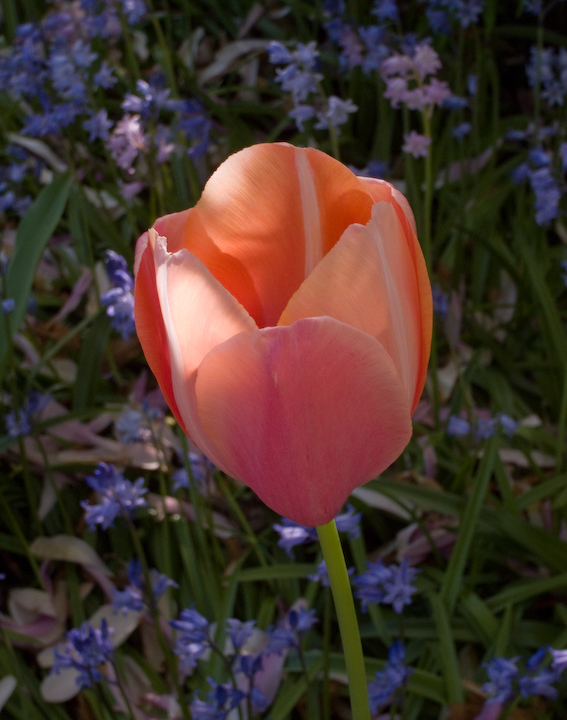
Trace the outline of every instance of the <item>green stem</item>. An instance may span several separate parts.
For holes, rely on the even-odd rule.
[[[422,246],[428,272],[431,276],[432,266],[432,212],[433,190],[433,178],[432,149],[430,144],[427,155],[425,158],[425,186],[424,209],[424,221]],[[431,128],[431,119],[427,110],[422,113],[424,134],[426,138],[432,139]]]
[[[349,684],[352,714],[353,720],[370,720],[370,713],[367,689],[366,673],[361,641],[351,587],[344,557],[335,522],[334,520],[327,524],[317,527],[318,534],[329,577],[340,629]]]

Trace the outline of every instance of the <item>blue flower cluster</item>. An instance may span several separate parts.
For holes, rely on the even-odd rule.
[[[12,410],[4,415],[5,427],[8,435],[13,438],[29,435],[32,431],[33,425],[45,406],[49,401],[49,395],[42,394],[36,391],[32,391],[26,398],[22,407],[17,410]]]
[[[207,489],[207,480],[214,474],[215,466],[208,458],[201,453],[197,453],[189,452],[188,458],[190,465],[192,477],[191,479],[195,484],[200,493],[205,494]],[[181,468],[172,473],[172,492],[177,492],[180,488],[190,488],[190,478],[185,468]]]
[[[313,527],[307,527],[296,523],[286,518],[282,518],[281,523],[273,525],[274,529],[279,533],[280,537],[278,541],[278,546],[284,549],[289,557],[293,557],[291,549],[297,545],[314,543],[318,541],[317,530]],[[338,532],[347,532],[351,538],[357,538],[360,534],[360,525],[361,513],[356,513],[352,505],[348,503],[346,512],[337,516],[335,520]]]
[[[226,620],[226,631],[233,647],[225,654],[216,646],[212,626],[199,612],[192,608],[182,611],[178,620],[170,621],[171,626],[177,631],[175,651],[179,659],[180,672],[187,675],[192,674],[199,659],[205,657],[211,651],[220,654],[230,669],[232,684],[219,684],[212,679],[208,679],[211,689],[203,701],[196,694],[191,704],[192,717],[196,720],[225,720],[230,712],[244,700],[248,700],[254,713],[266,711],[270,701],[256,683],[258,673],[263,670],[265,658],[270,655],[280,655],[291,649],[299,649],[302,636],[318,621],[313,610],[292,608],[284,619],[267,631],[268,642],[264,649],[254,653],[247,649],[246,644],[255,631],[255,621],[242,622],[233,618]]]
[[[125,614],[131,611],[141,612],[150,601],[157,602],[166,591],[168,587],[179,587],[177,583],[155,569],[150,569],[151,595],[147,590],[141,563],[139,559],[134,559],[129,563],[127,575],[129,583],[123,591],[113,588],[113,605],[115,613],[121,611]]]
[[[488,682],[483,685],[483,690],[490,696],[486,702],[485,708],[496,705],[500,707],[514,701],[520,697],[526,699],[532,696],[540,696],[552,699],[557,698],[557,690],[555,686],[560,680],[567,663],[567,650],[555,650],[546,646],[540,649],[527,660],[523,670],[518,667],[519,656],[511,658],[496,657],[484,665],[488,676]],[[551,655],[551,666],[547,665]]]
[[[563,106],[567,92],[567,50],[563,47],[556,52],[553,48],[539,48],[535,45],[530,48],[530,59],[526,66],[526,74],[530,86],[538,89],[543,99],[551,106]]]
[[[99,669],[104,663],[113,661],[114,649],[110,639],[111,630],[103,618],[100,629],[95,629],[88,622],[83,623],[80,629],[72,629],[66,635],[67,642],[63,649],[55,648],[55,662],[51,672],[57,674],[64,668],[74,668],[78,673],[76,681],[80,689],[89,688],[105,678]]]
[[[276,81],[280,84],[283,90],[290,93],[295,107],[288,115],[294,119],[299,130],[303,131],[305,122],[314,118],[318,121],[314,124],[316,129],[327,129],[332,128],[339,134],[341,126],[347,122],[349,114],[356,112],[357,108],[350,99],[345,101],[334,95],[324,100],[319,88],[323,75],[317,71],[319,53],[315,41],[305,44],[297,42],[295,51],[289,50],[279,42],[273,41],[268,45],[269,60],[273,64],[286,66],[278,69]],[[313,93],[314,98],[307,102]]]
[[[538,225],[546,226],[559,215],[559,204],[561,197],[561,191],[556,173],[553,166],[553,156],[539,147],[532,150],[528,155],[528,161],[521,164],[514,169],[511,175],[514,182],[519,183],[528,179],[535,195],[535,218]],[[566,171],[567,149],[567,144],[563,144],[560,149],[562,172]]]
[[[385,566],[380,558],[375,562],[367,561],[367,572],[354,578],[354,584],[357,588],[355,595],[361,602],[362,610],[366,612],[369,604],[380,604],[391,605],[397,614],[401,614],[405,606],[411,604],[413,594],[418,591],[412,584],[415,577],[420,571],[410,567],[406,557],[399,566],[394,564]]]
[[[102,141],[119,168],[131,176],[136,171],[132,164],[140,156],[150,154],[159,163],[165,162],[178,147],[176,139],[184,138],[183,148],[194,160],[203,155],[208,148],[211,122],[198,99],[175,100],[170,97],[159,72],[137,82],[135,93],[126,92],[121,107],[124,112],[121,118],[111,119],[103,105],[109,90],[120,85],[118,68],[113,65],[114,50],[123,38],[123,20],[132,26],[140,23],[148,13],[144,0],[82,0],[73,6],[50,10],[39,23],[28,23],[18,26],[12,47],[0,55],[0,90],[18,102],[25,112],[21,135],[34,138],[39,137],[60,146],[65,140],[64,134],[72,125],[74,134],[91,142]],[[32,200],[22,190],[22,183],[31,172],[38,178],[46,163],[37,161],[22,143],[9,145],[6,151],[13,162],[0,173],[0,211],[12,210],[22,216]],[[141,190],[143,182],[122,185],[122,194],[127,200]],[[106,46],[104,57],[94,49],[102,40]],[[148,171],[143,162],[138,170],[141,176]]]
[[[134,284],[133,276],[128,271],[125,259],[113,251],[109,249],[106,253],[105,263],[109,277],[114,287],[100,297],[100,302],[106,309],[107,314],[111,319],[111,326],[126,339],[135,333],[134,308],[134,298],[133,294]]]
[[[505,413],[500,413],[496,417],[488,419],[482,418],[477,418],[473,424],[468,420],[463,417],[454,414],[449,416],[446,431],[450,437],[460,437],[471,436],[476,440],[484,440],[494,435],[499,426],[508,437],[514,436],[519,423]]]
[[[477,23],[484,8],[484,0],[421,0],[426,6],[426,14],[432,33],[445,35],[451,33],[451,22],[455,21],[464,29],[465,29]]]
[[[397,639],[391,646],[389,650],[388,659],[384,670],[376,672],[376,679],[368,685],[368,693],[371,713],[374,715],[378,714],[379,708],[394,702],[397,693],[405,688],[412,669],[405,664],[405,649],[403,643]]]
[[[85,521],[92,532],[98,524],[105,530],[112,526],[116,518],[120,516],[131,518],[137,508],[146,507],[147,503],[143,496],[148,490],[144,486],[144,478],[138,478],[134,483],[125,479],[122,473],[116,471],[113,465],[101,462],[92,476],[86,478],[87,483],[99,496],[100,504],[90,505],[87,500],[80,503],[85,511]]]

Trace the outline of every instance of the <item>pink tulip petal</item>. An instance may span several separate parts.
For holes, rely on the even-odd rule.
[[[395,187],[383,180],[372,178],[358,178],[371,195],[375,202],[386,201],[392,204],[402,225],[407,242],[414,261],[421,313],[421,331],[422,337],[419,367],[419,379],[416,392],[416,398],[419,399],[425,383],[430,350],[432,331],[432,302],[431,285],[422,251],[417,238],[415,221],[413,213],[407,199]]]
[[[260,327],[275,325],[287,302],[316,264],[336,243],[345,229],[354,222],[368,222],[372,202],[370,195],[359,181],[345,166],[317,150],[296,148],[285,144],[259,144],[230,156],[210,178],[197,205],[187,218],[184,246],[202,260],[219,282],[244,306]],[[179,239],[168,236],[168,250],[173,251],[179,248]]]
[[[189,436],[209,459],[231,475],[230,467],[217,462],[218,451],[202,428],[197,409],[195,382],[198,368],[202,360],[211,349],[239,333],[257,330],[256,324],[246,311],[211,274],[200,260],[186,250],[181,250],[174,254],[167,253],[165,238],[159,237],[155,242],[155,251],[157,290],[167,338],[171,367],[172,387],[178,408]],[[155,231],[150,229],[150,237]]]
[[[182,428],[186,432],[175,398],[172,384],[170,359],[166,332],[157,291],[156,274],[154,257],[155,247],[155,232],[151,242],[149,232],[142,234],[137,243],[134,269],[136,276],[135,290],[134,295],[135,299],[134,303],[136,331],[149,366],[157,380],[167,403],[174,416]]]
[[[372,218],[366,226],[351,225],[333,249],[329,252],[290,300],[280,319],[279,325],[288,325],[301,318],[327,315],[369,334],[379,340],[393,360],[411,402],[415,397],[421,337],[420,314],[413,262],[403,235],[403,231],[392,205],[381,201],[372,208]]]
[[[376,339],[330,317],[299,320],[290,327],[270,328],[251,333],[241,333],[213,349],[203,360],[198,372],[196,385],[199,413],[203,427],[222,455],[223,464],[235,468],[234,475],[250,486],[269,507],[296,522],[310,526],[328,523],[339,511],[352,489],[378,475],[398,456],[409,441],[412,431],[408,399],[390,356]]]

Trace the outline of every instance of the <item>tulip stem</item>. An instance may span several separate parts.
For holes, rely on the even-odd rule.
[[[317,527],[318,534],[329,577],[341,635],[348,679],[352,714],[353,720],[370,720],[370,715],[365,668],[360,635],[350,582],[342,548],[334,519],[330,523]]]

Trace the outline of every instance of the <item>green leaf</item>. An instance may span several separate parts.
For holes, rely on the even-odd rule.
[[[450,622],[448,608],[446,602],[439,594],[431,593],[429,597],[439,643],[439,661],[442,669],[447,695],[447,699],[449,703],[463,702],[464,698],[462,686],[459,672],[459,668],[454,639]]]
[[[8,316],[12,335],[16,333],[25,315],[35,273],[45,247],[58,225],[65,209],[71,186],[71,177],[67,174],[57,176],[41,193],[22,219],[17,231],[14,252],[9,265],[6,277],[6,297],[15,299],[15,310]],[[0,323],[0,378],[3,373],[4,365],[8,351],[8,338],[5,323]]]
[[[110,318],[102,312],[94,321],[88,331],[82,346],[79,362],[73,402],[73,410],[78,411],[85,410],[95,403],[98,385],[101,375],[101,365],[110,329]]]
[[[494,435],[486,445],[485,452],[472,486],[472,492],[467,502],[462,515],[457,538],[443,581],[441,589],[441,597],[446,601],[450,613],[454,608],[461,588],[461,584],[483,502],[493,470],[498,440],[498,436]]]
[[[314,574],[317,570],[317,564],[310,564],[290,563],[289,565],[285,564],[274,565],[266,567],[257,567],[240,570],[237,575],[238,582],[256,582],[274,579],[289,579],[304,578],[311,574]]]

